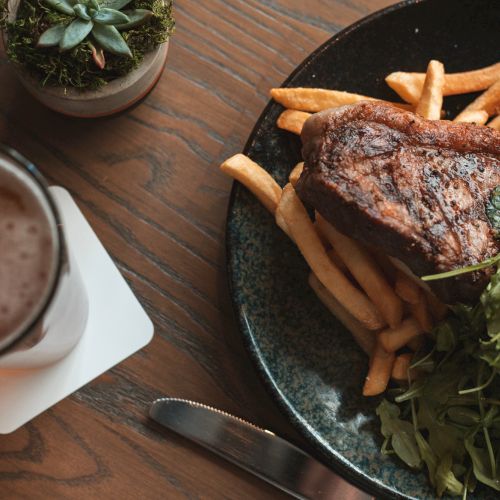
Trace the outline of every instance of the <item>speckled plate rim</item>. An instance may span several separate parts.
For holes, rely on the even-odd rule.
[[[232,308],[247,349],[261,379],[267,390],[294,426],[307,441],[317,453],[319,458],[333,470],[354,485],[374,496],[386,499],[409,500],[414,500],[414,497],[402,494],[364,473],[347,460],[318,436],[314,429],[295,409],[275,381],[265,362],[244,311],[238,304],[235,290],[236,284],[231,263],[233,259],[233,251],[228,236],[233,214],[233,210],[237,193],[244,186],[234,181],[229,200],[226,221],[226,268],[228,285],[232,303]],[[405,0],[377,11],[363,18],[340,31],[325,42],[304,59],[286,79],[280,86],[285,88],[291,80],[320,54],[356,30],[391,12],[403,9],[411,5],[430,2],[436,0]],[[251,132],[243,150],[243,154],[248,154],[259,129],[274,103],[270,100],[259,117]]]

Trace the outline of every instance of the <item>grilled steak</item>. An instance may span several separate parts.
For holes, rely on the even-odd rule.
[[[500,248],[484,209],[492,190],[500,183],[500,133],[488,127],[442,121],[429,121],[386,104],[366,101],[357,104],[324,111],[309,118],[302,131],[304,170],[296,187],[299,196],[342,232],[401,260],[418,276],[451,270],[479,262],[496,254]],[[475,301],[486,285],[491,271],[486,270],[429,283],[436,294],[447,303]]]

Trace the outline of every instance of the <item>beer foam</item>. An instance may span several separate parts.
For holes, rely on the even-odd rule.
[[[38,316],[46,303],[51,291],[56,273],[58,244],[55,221],[49,205],[42,190],[30,174],[0,154],[0,349],[23,333]]]

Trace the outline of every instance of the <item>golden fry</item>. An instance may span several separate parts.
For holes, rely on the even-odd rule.
[[[353,337],[360,347],[364,350],[366,354],[370,355],[374,348],[376,340],[376,336],[375,332],[368,330],[345,309],[335,298],[321,283],[314,273],[310,273],[309,278],[309,284],[321,301],[330,311],[351,333]]]
[[[283,217],[293,239],[307,262],[320,281],[349,312],[368,329],[376,330],[382,327],[385,323],[375,306],[366,295],[355,287],[351,283],[331,260],[326,251],[306,210],[296,194],[292,185],[288,184],[284,189],[277,210],[279,214]]]
[[[399,268],[396,273],[395,290],[396,294],[402,299],[406,302],[410,304],[417,304],[421,300],[421,296],[422,292],[419,286],[410,278],[402,271]]]
[[[444,79],[443,94],[444,96],[460,94],[485,90],[500,79],[500,62],[494,65],[476,70],[458,73],[446,74]],[[394,72],[386,77],[386,82],[401,98],[407,102],[415,104],[419,101],[423,88],[426,75],[424,73]]]
[[[400,260],[392,256],[388,256],[388,258],[395,267],[400,271],[401,271],[420,288],[422,288],[424,291],[429,290],[428,284],[424,282],[414,274],[408,266]]]
[[[372,256],[375,260],[383,272],[387,280],[392,284],[394,284],[396,279],[397,268],[395,267],[386,254],[377,249],[370,248],[369,250]]]
[[[329,256],[338,268],[350,279],[352,279],[352,276],[349,270],[343,261],[334,248],[328,248],[327,252]],[[320,238],[322,235],[320,232],[319,234]],[[327,242],[327,243],[329,247],[329,243]]]
[[[454,120],[456,122],[468,123],[472,123],[478,125],[484,125],[487,121],[489,116],[487,112],[483,110],[477,110],[475,111],[465,111],[459,114]]]
[[[415,318],[409,318],[404,320],[398,328],[394,329],[389,328],[382,331],[379,335],[379,341],[383,347],[388,352],[394,352],[403,347],[414,338],[417,337],[423,333],[422,329]]]
[[[261,167],[247,157],[241,154],[237,154],[221,164],[220,169],[247,187],[273,215],[280,200],[282,190],[273,178]]]
[[[488,123],[487,126],[499,131],[500,131],[500,115],[498,116],[497,116]]]
[[[380,100],[371,97],[342,91],[312,88],[273,88],[270,92],[273,99],[277,102],[290,109],[310,112],[318,112],[327,109],[354,103],[366,100],[376,101]],[[389,103],[402,109],[413,109],[413,107],[407,104],[395,103]]]
[[[424,294],[422,294],[421,299],[418,303],[410,305],[410,310],[412,315],[417,321],[421,328],[424,333],[430,333],[433,327],[433,320],[430,312],[428,306],[426,298]]]
[[[377,342],[371,357],[369,370],[364,384],[363,391],[363,396],[375,396],[381,394],[386,390],[392,371],[395,358],[395,354],[393,353],[386,352],[380,342]]]
[[[294,168],[289,175],[289,182],[295,187],[296,184],[302,173],[304,166],[304,162],[299,162]]]
[[[440,62],[432,59],[429,63],[421,96],[415,109],[415,113],[429,120],[439,120],[441,116],[441,112],[443,100],[444,68],[443,64]]]
[[[303,111],[299,111],[292,109],[287,109],[281,113],[277,121],[277,126],[282,129],[286,130],[295,134],[300,135],[304,124],[307,119],[312,115],[309,113]]]
[[[389,284],[377,264],[368,251],[355,241],[347,237],[339,232],[323,218],[318,213],[316,218],[320,233],[324,234],[330,243],[361,287],[375,305],[386,322],[393,328],[397,327],[400,323],[403,315],[403,307],[401,299],[397,296],[393,289]]]
[[[332,259],[335,264],[337,265],[336,259],[339,255],[332,254],[331,251],[332,250],[331,246],[326,238],[321,232],[318,226],[316,220],[313,224],[320,240]],[[345,267],[344,263],[342,269],[339,265],[338,267],[343,271],[344,271]]]
[[[413,353],[405,353],[396,357],[393,366],[392,371],[391,378],[397,381],[402,382],[408,381],[408,376],[410,376],[410,379],[414,379],[416,376],[416,370],[409,370],[413,356]]]
[[[500,112],[500,78],[499,80],[478,97],[471,103],[456,117],[455,121],[461,121],[461,117],[469,111],[474,111],[483,110],[487,112],[490,117]]]
[[[279,211],[276,211],[275,216],[275,220],[278,227],[283,230],[284,233],[293,241],[294,241],[289,228],[285,220],[282,215]]]

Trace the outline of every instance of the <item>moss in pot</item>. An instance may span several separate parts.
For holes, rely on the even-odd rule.
[[[2,21],[7,58],[19,68],[19,76],[29,91],[48,106],[64,113],[79,116],[99,116],[113,113],[129,106],[148,92],[159,77],[165,62],[168,40],[174,29],[171,0],[22,0],[16,5],[15,0],[0,0],[0,7],[6,15]]]

